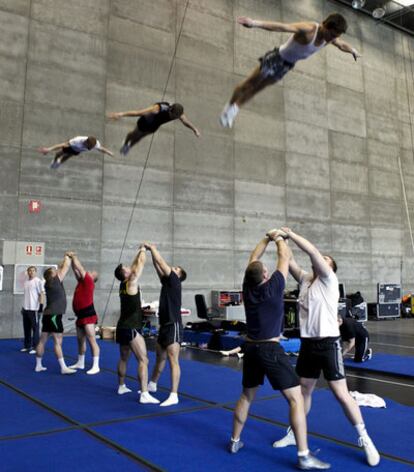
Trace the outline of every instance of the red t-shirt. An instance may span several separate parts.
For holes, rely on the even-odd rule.
[[[83,280],[79,280],[74,292],[73,301],[73,309],[75,312],[83,309],[93,304],[93,298],[95,285],[93,279],[87,271]]]

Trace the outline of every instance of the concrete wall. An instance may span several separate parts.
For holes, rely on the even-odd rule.
[[[190,276],[185,284],[184,306],[194,308],[194,293],[209,294],[211,289],[239,287],[249,252],[266,229],[286,223],[338,259],[339,277],[349,291],[359,290],[370,300],[374,300],[376,282],[402,282],[405,290],[414,289],[413,256],[397,160],[401,159],[411,216],[414,212],[413,117],[414,107],[412,64],[414,49],[413,39],[348,9],[323,0],[189,0],[167,0],[0,0],[0,26],[3,32],[0,48],[0,240],[38,240],[46,242],[46,263],[58,263],[66,249],[76,250],[87,268],[99,268],[101,275],[95,302],[101,313],[108,302],[105,324],[114,324],[119,304],[115,290],[109,300],[113,268],[117,265],[129,221],[130,225],[122,260],[129,263],[140,240],[153,240],[170,262],[185,266]],[[233,19],[240,15],[289,21],[317,20],[334,10],[343,12],[351,25],[345,38],[365,55],[358,63],[331,46],[299,65],[280,83],[260,94],[243,109],[232,131],[220,128],[217,117],[235,85],[256,65],[259,56],[285,39],[286,35],[242,28]],[[151,140],[145,140],[124,159],[117,151],[125,134],[133,125],[133,119],[111,122],[105,119],[106,112],[147,106],[161,98],[165,89],[167,100],[183,102],[188,117],[203,131],[200,140],[178,123],[165,125],[154,138],[135,211],[134,204]],[[73,159],[56,172],[48,169],[50,159],[34,152],[37,146],[54,144],[79,134],[94,134],[116,153],[114,160],[94,153]],[[13,266],[6,266],[4,289],[0,294],[0,337],[21,335],[20,298],[12,294]],[[160,286],[149,264],[142,277],[145,300],[157,299]],[[27,204],[30,199],[40,199],[43,211],[38,215],[28,214]],[[65,283],[70,297],[76,281],[70,275]],[[298,260],[308,266],[308,261],[297,253]],[[172,61],[177,40],[176,59]]]

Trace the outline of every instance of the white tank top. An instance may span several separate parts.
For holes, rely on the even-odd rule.
[[[316,28],[314,36],[309,44],[305,45],[300,44],[294,40],[294,36],[293,34],[289,37],[287,41],[279,47],[279,54],[284,60],[293,64],[299,60],[302,60],[307,58],[319,50],[327,44],[324,40],[318,47],[314,45],[317,35],[319,24],[315,23],[318,27]]]

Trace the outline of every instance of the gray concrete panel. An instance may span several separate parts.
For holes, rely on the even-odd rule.
[[[13,314],[14,310],[13,295],[10,293],[0,293],[0,338],[9,338],[13,336],[13,323],[15,317],[18,321],[17,315],[11,316]],[[20,324],[22,324],[21,315],[20,316]]]
[[[326,77],[328,82],[339,86],[351,89],[357,92],[364,92],[363,71],[363,62],[364,58],[359,59],[356,64],[351,54],[344,54],[336,48],[331,46],[326,47],[327,65],[327,73]],[[361,43],[354,38],[346,39],[344,40],[352,42],[352,46],[361,52]]]
[[[368,157],[370,166],[384,168],[382,169],[387,169],[393,172],[396,172],[398,168],[398,156],[400,151],[399,147],[394,144],[386,144],[380,141],[372,139],[367,139]]]
[[[0,25],[2,32],[2,39],[0,47],[0,55],[5,56],[12,57],[16,59],[24,59],[27,53],[28,24],[28,20],[26,17],[7,12],[0,10]]]
[[[379,255],[377,256],[372,256],[372,272],[374,279],[374,286],[376,286],[376,283],[395,283],[397,284],[401,282],[401,258],[388,255],[384,256]]]
[[[371,199],[369,203],[370,216],[369,220],[371,224],[375,227],[381,226],[384,227],[396,227],[400,228],[402,223],[406,218],[405,213],[403,209],[399,203],[388,202],[388,201],[381,199]]]
[[[0,195],[18,196],[19,175],[20,161],[20,153],[18,147],[0,146],[0,159],[2,163],[1,174],[1,182]]]
[[[226,137],[212,135],[202,132],[202,136],[198,139],[187,129],[182,130],[177,128],[175,136],[175,169],[178,171],[185,171],[194,174],[209,175],[218,177],[224,179],[233,179],[234,156],[233,142]],[[255,159],[251,155],[250,159]]]
[[[284,217],[277,218],[269,216],[242,215],[234,217],[234,247],[236,251],[252,251],[256,244],[265,236],[266,232],[273,228],[282,226],[284,223]]]
[[[329,147],[330,155],[333,159],[362,164],[368,164],[367,153],[367,147],[366,140],[361,137],[357,137],[350,134],[329,130]]]
[[[363,194],[368,194],[368,167],[336,161],[332,161],[331,166],[332,178],[331,182],[332,188],[336,191]]]
[[[366,294],[362,288],[365,285],[369,284],[372,279],[371,264],[371,256],[369,255],[359,253],[355,254],[352,253],[344,254],[334,252],[334,257],[338,267],[337,275],[340,282],[345,284],[346,293],[351,293],[354,291],[360,290],[365,299]],[[352,288],[353,285],[355,289]]]
[[[291,152],[312,155],[318,156],[323,159],[328,157],[328,130],[325,128],[314,126],[314,125],[287,120],[286,123],[286,149]]]
[[[367,132],[366,117],[366,113],[362,94],[343,87],[336,86],[328,83],[328,112],[329,128],[333,130],[351,134],[360,137],[366,137]]]
[[[397,112],[397,101],[395,100],[396,92],[396,85],[394,76],[385,75],[383,69],[379,70],[373,69],[367,67],[364,71],[365,93],[366,108],[373,114],[388,116],[394,116]]]
[[[174,186],[174,205],[179,208],[201,210],[200,209],[227,212],[231,212],[233,208],[233,194],[234,196],[233,182],[222,179],[197,176],[190,174],[181,173],[176,172]]]
[[[0,100],[0,127],[1,131],[0,140],[0,145],[6,145],[19,146],[21,143],[21,135],[23,112],[22,105],[18,102]]]
[[[18,14],[24,16],[29,16],[30,12],[30,8],[31,0],[0,0],[0,10],[4,12],[8,12]]]
[[[50,23],[62,27],[76,30],[96,35],[103,36],[106,32],[110,0],[72,0],[69,2],[65,0],[32,0],[31,16],[32,18],[46,23]]]
[[[345,252],[346,253],[370,253],[371,248],[370,241],[370,233],[369,228],[364,228],[358,225],[332,224],[332,229],[333,249],[335,253]]]
[[[288,219],[296,219],[307,218],[322,221],[327,221],[330,217],[330,196],[329,192],[317,190],[296,188],[288,188],[286,195],[286,211]]]
[[[0,195],[0,220],[2,223],[0,227],[0,239],[15,240],[17,231],[18,215],[18,201],[16,196],[10,196]],[[4,224],[5,221],[8,224]]]
[[[233,247],[233,216],[219,213],[214,213],[187,211],[174,211],[174,245],[181,250],[185,248],[223,249],[232,251]]]
[[[29,60],[33,62],[79,73],[101,76],[105,74],[107,47],[107,42],[103,39],[80,32],[42,23],[36,21],[32,21],[30,27],[30,31]]]
[[[402,253],[402,243],[403,233],[401,228],[395,226],[386,228],[373,226],[371,229],[371,235],[372,255],[379,255],[400,256]]]
[[[337,222],[346,222],[361,223],[365,224],[369,222],[370,211],[369,206],[369,202],[366,198],[362,198],[360,194],[336,193],[336,189],[333,185],[333,193],[331,194],[332,218]]]
[[[234,164],[234,175],[237,180],[255,181],[280,186],[285,184],[285,175],[286,171],[285,156],[284,152],[259,146],[255,146],[247,144],[236,142],[234,150],[235,155]]]
[[[386,199],[401,199],[401,183],[399,174],[383,171],[371,168],[369,172],[369,184],[370,194],[375,197]]]
[[[397,146],[399,145],[400,135],[395,118],[391,116],[382,116],[367,112],[367,137],[373,139],[374,139],[386,144],[396,145]]]
[[[333,249],[333,243],[331,227],[330,225],[323,222],[307,222],[291,219],[288,220],[288,227],[313,243],[318,249],[324,253],[331,253]],[[291,247],[294,252],[296,258],[299,253],[301,258],[297,262],[306,270],[310,270],[310,258],[293,243]]]
[[[304,154],[288,153],[286,155],[286,182],[288,186],[293,187],[298,186],[305,187],[318,188],[324,190],[330,190],[330,170],[329,161],[318,156],[309,156]]]
[[[399,122],[399,126],[400,146],[404,149],[413,149],[414,147],[414,125],[411,123],[405,123]]]
[[[22,101],[24,97],[25,78],[26,68],[26,63],[24,59],[18,60],[14,57],[12,57],[1,55],[0,76],[0,97],[3,99],[15,101]]]
[[[285,187],[253,182],[240,181],[235,180],[235,200],[234,207],[235,213],[242,216],[247,215],[256,215],[254,216],[265,215],[279,219],[284,219],[285,215]]]
[[[153,0],[111,0],[111,14],[118,17],[130,19],[132,21],[161,30],[170,31],[174,31],[174,6],[176,2],[173,2],[169,0],[157,0],[156,9]]]

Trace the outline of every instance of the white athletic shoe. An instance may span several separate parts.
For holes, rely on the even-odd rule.
[[[84,365],[77,363],[74,364],[70,366],[67,367],[70,369],[76,369],[74,370],[78,369],[83,370],[85,368]]]
[[[123,385],[119,385],[118,389],[117,391],[118,395],[122,395],[131,392],[132,390],[128,388],[124,383]]]
[[[234,120],[237,115],[239,111],[239,108],[237,104],[233,103],[234,104],[226,104],[221,115],[220,116],[219,120],[221,125],[224,127],[232,128]]]
[[[29,350],[29,348],[24,348],[20,349],[20,352],[28,352]]]
[[[368,435],[364,435],[364,436],[359,437],[358,442],[359,447],[363,448],[366,455],[367,463],[371,466],[375,466],[379,464],[380,460],[380,456],[376,448],[371,439]]]
[[[32,354],[36,354],[36,350],[35,349],[31,349],[29,352],[29,354],[34,355]]]
[[[45,367],[41,366],[39,367],[35,367],[35,372],[40,372],[45,371],[48,369]]]
[[[179,403],[178,395],[175,393],[170,393],[169,397],[163,402],[160,405],[160,407],[165,407],[174,405]]]
[[[144,404],[158,404],[160,403],[159,400],[154,397],[148,392],[143,392],[140,394],[139,403]]]
[[[290,426],[287,430],[287,434],[282,438],[281,439],[274,442],[273,445],[274,448],[281,448],[296,445],[296,442],[294,434]]]
[[[90,375],[94,375],[100,372],[100,368],[98,367],[93,367],[87,371],[86,374]]]
[[[64,375],[69,375],[74,374],[76,373],[76,369],[72,369],[72,368],[67,367],[62,369],[61,370],[61,374]]]

